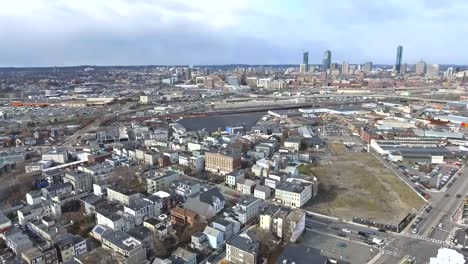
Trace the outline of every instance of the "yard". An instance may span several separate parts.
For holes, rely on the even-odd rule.
[[[318,196],[305,208],[312,211],[347,219],[354,217],[358,217],[370,219],[379,222],[389,224],[398,224],[413,208],[418,209],[425,203],[413,190],[400,180],[369,153],[355,152],[350,152],[342,143],[332,142],[329,146],[333,154],[328,165],[309,166],[305,166],[301,169],[301,173],[305,175],[310,174],[317,176],[320,182]]]

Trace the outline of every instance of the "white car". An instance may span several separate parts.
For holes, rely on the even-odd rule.
[[[413,234],[417,234],[418,231],[415,227],[412,231]]]
[[[342,231],[346,233],[352,233],[351,230],[347,229],[348,228],[343,228]]]
[[[438,228],[443,228],[443,223],[439,223],[438,226]]]

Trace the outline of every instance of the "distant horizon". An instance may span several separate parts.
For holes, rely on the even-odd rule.
[[[468,53],[465,52],[468,32],[468,2],[461,0],[442,2],[434,0],[383,0],[379,1],[363,0],[350,1],[338,0],[331,1],[305,0],[282,1],[276,0],[242,0],[230,1],[204,0],[42,0],[26,1],[5,1],[0,10],[0,38],[5,41],[0,42],[0,67],[42,67],[82,65],[149,65],[155,63],[163,65],[224,65],[228,64],[269,65],[287,64],[299,65],[302,60],[302,51],[309,50],[309,62],[321,63],[325,49],[332,51],[332,62],[352,61],[361,64],[372,60],[387,65],[394,65],[398,46],[403,45],[402,62],[412,65],[422,58],[428,63],[463,65],[468,63]]]
[[[138,67],[186,67],[193,66],[194,68],[203,67],[227,67],[232,66],[255,67],[278,67],[282,66],[289,67],[294,67],[298,68],[302,64],[257,64],[235,63],[230,64],[205,64],[201,65],[177,64],[168,64],[166,65],[160,64],[120,65],[97,65],[85,64],[81,65],[51,66],[0,66],[0,70],[3,69],[37,69],[70,68],[83,68],[87,67],[108,68],[117,67],[122,68],[129,67],[127,68]],[[437,64],[442,67],[467,67],[468,69],[468,64],[447,64],[429,63],[425,62],[428,64]],[[395,64],[388,64],[376,63],[372,62],[373,64],[373,68],[378,67],[391,67]],[[346,62],[350,65],[363,65],[366,63],[356,63]],[[309,62],[308,66],[322,66],[322,64],[310,64]],[[411,67],[417,64],[415,63],[407,64],[407,63],[403,63],[402,65],[406,64]],[[343,62],[336,63],[341,66]]]

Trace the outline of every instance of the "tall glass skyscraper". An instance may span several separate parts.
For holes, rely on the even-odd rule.
[[[303,65],[305,65],[305,71],[308,72],[309,70],[309,52],[307,51],[306,50],[303,54]]]
[[[401,73],[402,55],[403,55],[403,46],[399,45],[397,48],[397,52],[395,68],[396,73],[399,74]]]
[[[322,64],[322,71],[324,72],[329,69],[330,69],[331,61],[331,52],[330,50],[326,50],[324,54],[324,56]]]

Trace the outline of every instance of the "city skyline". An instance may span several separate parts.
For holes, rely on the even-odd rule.
[[[454,36],[463,36],[466,22],[463,15],[468,9],[468,4],[461,1],[440,4],[435,1],[384,1],[374,2],[361,0],[351,2],[335,1],[330,3],[299,1],[285,3],[280,1],[248,1],[244,0],[224,3],[222,8],[214,0],[191,1],[151,1],[105,0],[97,2],[88,0],[79,1],[40,0],[32,2],[22,1],[5,2],[0,13],[0,37],[5,40],[0,45],[0,67],[8,67],[94,65],[169,65],[280,64],[296,64],[298,51],[306,48],[309,52],[309,62],[320,64],[324,50],[332,50],[334,62],[348,61],[358,63],[369,61],[390,65],[395,63],[394,48],[400,44],[405,47],[405,55],[402,63],[415,64],[421,57],[429,63],[462,65],[467,63],[468,55],[462,53],[464,40],[451,41]],[[282,37],[278,39],[278,32],[282,32]],[[337,18],[330,22],[329,16]]]

